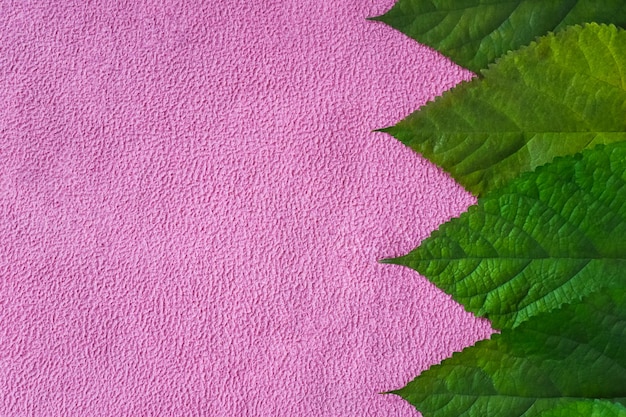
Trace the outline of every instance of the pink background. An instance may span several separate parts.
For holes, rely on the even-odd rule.
[[[0,1],[0,416],[418,416],[403,400],[377,392],[400,387],[429,366],[492,332],[486,322],[479,322],[417,274],[399,267],[377,264],[376,259],[406,253],[444,221],[466,209],[474,200],[438,169],[385,134],[370,131],[393,123],[456,83],[471,76],[432,51],[381,24],[364,20],[390,8],[393,0],[63,1]]]

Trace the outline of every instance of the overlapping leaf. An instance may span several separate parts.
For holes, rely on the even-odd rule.
[[[508,186],[481,199],[465,213],[445,224],[408,255],[387,261],[411,267],[419,272],[475,314],[490,319],[495,328],[511,328],[540,313],[552,310],[604,287],[626,286],[626,181],[626,142],[602,146],[574,156],[563,157],[513,181]]]
[[[591,21],[626,24],[626,3],[620,1],[562,0],[558,1],[400,0],[392,10],[379,19],[436,48],[476,72],[507,51],[518,47],[551,30],[557,31],[520,50],[504,56],[478,79],[452,90],[386,131],[449,172],[455,179],[480,198],[478,205],[440,228],[409,255],[389,261],[414,268],[479,316],[488,318],[503,332],[435,366],[395,393],[412,403],[427,417],[477,416],[574,417],[626,417],[626,352],[621,349],[626,333],[626,250],[626,141],[626,108],[626,32],[615,27],[592,24],[560,30],[570,24]]]
[[[570,25],[594,22],[626,26],[626,3],[621,0],[478,0],[399,0],[390,11],[383,15],[372,19],[382,21],[424,44],[431,46],[461,65],[475,72],[481,70],[508,51],[516,49],[551,31],[557,31]]]
[[[453,89],[394,126],[383,130],[389,133],[447,171],[468,190],[479,196],[503,185],[523,172],[531,171],[558,156],[570,155],[600,143],[608,143],[626,140],[626,53],[626,31],[610,26],[591,24],[584,27],[572,27],[557,34],[544,37],[534,44],[521,50],[507,55],[485,73],[484,79],[477,79]]]
[[[622,346],[626,336],[626,290],[604,293],[595,293],[583,301],[531,319],[513,330],[506,330],[459,353],[426,371],[405,387],[394,392],[413,404],[426,417],[460,416],[479,417],[526,417],[591,416],[623,416],[624,408],[610,406],[611,402],[626,403],[626,351]],[[597,403],[593,399],[602,399],[609,402]],[[586,409],[591,414],[582,414]]]

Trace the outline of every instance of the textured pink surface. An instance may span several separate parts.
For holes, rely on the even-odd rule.
[[[441,172],[387,135],[369,132],[390,124],[469,75],[436,54],[381,24],[363,20],[390,8],[392,0],[347,1],[311,0],[118,1],[0,1],[0,416],[415,416],[419,414],[400,399],[376,393],[401,386],[425,368],[491,332],[487,323],[477,321],[416,273],[397,267],[376,264],[377,259],[407,252],[446,219],[464,210],[474,200]]]

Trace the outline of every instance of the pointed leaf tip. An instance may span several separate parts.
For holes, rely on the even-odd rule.
[[[554,310],[602,288],[626,288],[626,276],[622,273],[626,263],[626,207],[623,203],[626,199],[623,174],[626,169],[626,141],[588,150],[580,154],[560,158],[512,181],[509,185],[482,198],[467,212],[443,225],[402,260],[403,264],[417,271],[464,306],[469,311],[490,320],[495,329],[514,328],[535,315]],[[577,206],[572,208],[572,196],[576,196]],[[516,236],[505,240],[503,236]]]
[[[406,257],[402,256],[400,257],[379,259],[377,263],[385,264],[389,264],[400,265],[405,266],[404,259]]]
[[[626,50],[626,31],[598,25],[588,25],[583,28],[578,26],[544,37],[527,47],[507,54],[485,71],[482,78],[476,78],[445,93],[395,125],[391,133],[388,128],[384,131],[443,169],[472,194],[481,197],[502,187],[524,172],[532,171],[557,157],[574,154],[603,143],[607,144],[626,140],[626,130],[623,125],[626,108],[626,91],[620,75],[626,72],[626,60],[614,58],[610,51]],[[563,68],[579,69],[566,72]]]
[[[395,389],[382,392],[381,392],[378,394],[385,395],[396,395],[401,397],[401,394],[402,388],[400,389]]]
[[[536,417],[624,417],[622,408],[611,407],[611,402],[623,401],[626,376],[623,370],[626,365],[626,353],[622,348],[626,319],[626,292],[621,289],[616,291],[598,292],[584,300],[566,306],[560,310],[534,317],[514,330],[507,330],[462,351],[425,371],[399,391],[399,395],[428,417],[476,416],[505,417],[515,416]],[[609,401],[605,405],[592,402],[599,397]],[[546,412],[561,407],[559,412]]]
[[[394,130],[394,126],[387,126],[389,127],[385,127],[377,129],[372,130],[372,132],[376,132],[392,134],[393,130]]]

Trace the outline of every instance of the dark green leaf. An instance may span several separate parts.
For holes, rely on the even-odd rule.
[[[626,142],[598,147],[573,156],[563,157],[530,173],[526,173],[503,188],[482,199],[459,217],[443,225],[417,248],[406,256],[386,261],[411,267],[425,276],[472,312],[490,319],[495,328],[514,327],[530,317],[556,308],[604,287],[626,286]]]
[[[460,85],[391,128],[383,129],[433,162],[439,165],[470,191],[479,196],[506,183],[523,172],[530,171],[550,161],[555,157],[572,154],[600,143],[608,143],[626,140],[626,31],[613,27],[594,25],[575,27],[543,38],[537,43],[504,57],[486,73],[484,78]]]
[[[422,43],[431,46],[460,65],[476,72],[486,67],[508,51],[514,50],[551,31],[557,31],[571,25],[594,22],[626,26],[626,3],[622,0],[514,0],[399,0],[390,11],[383,15],[372,19],[382,21]]]
[[[564,402],[553,408],[537,414],[538,417],[626,417],[626,407],[618,403],[614,403],[604,400],[605,401],[597,400],[593,401],[589,400],[582,400],[584,401]]]
[[[597,293],[580,302],[534,318],[512,330],[506,330],[459,353],[426,371],[405,387],[394,392],[407,400],[427,417],[458,417],[462,416],[491,417],[512,417],[559,416],[559,410],[582,407],[580,401],[599,399],[626,403],[626,350],[622,347],[626,336],[626,291],[620,290],[607,293]],[[623,415],[623,409],[614,410],[615,415]],[[601,416],[612,415],[607,412]]]

